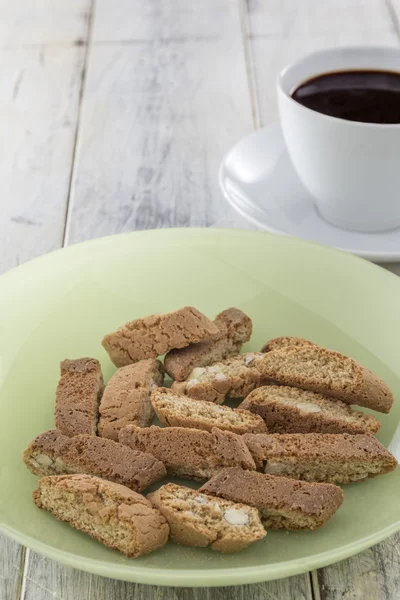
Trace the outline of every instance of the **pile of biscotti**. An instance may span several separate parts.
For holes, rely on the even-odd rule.
[[[356,482],[392,471],[398,463],[374,436],[381,424],[375,416],[354,410],[350,405],[357,405],[388,414],[393,402],[393,394],[382,380],[352,359],[301,338],[283,337],[269,341],[259,352],[240,353],[243,344],[251,338],[252,320],[237,308],[226,309],[212,321],[191,306],[171,313],[151,316],[128,323],[104,338],[102,344],[118,369],[105,387],[99,361],[90,357],[63,361],[56,395],[55,428],[39,435],[24,452],[24,464],[41,479],[33,496],[36,505],[129,557],[137,557],[162,547],[170,539],[189,546],[207,546],[223,552],[235,552],[266,536],[266,529],[314,530],[331,518],[343,502],[343,490],[336,484]],[[144,497],[141,492],[167,475],[205,482],[199,490],[168,482]],[[227,397],[244,399],[235,410],[223,404]],[[163,387],[165,371],[174,380],[171,388]],[[164,427],[151,425],[156,414]],[[163,364],[156,358],[165,354]]]

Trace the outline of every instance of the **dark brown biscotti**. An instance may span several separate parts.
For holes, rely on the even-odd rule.
[[[397,466],[397,461],[383,445],[372,435],[328,434],[309,433],[307,434],[245,434],[243,437],[256,463],[258,469],[270,474],[283,476],[310,481],[337,483],[348,483],[362,480],[392,471]]]
[[[161,547],[168,541],[169,527],[164,517],[146,498],[124,486],[89,475],[76,474],[40,478],[38,488],[33,494],[33,500],[39,508],[49,511],[58,519],[66,522],[73,527],[88,534],[103,544],[132,558],[147,554]]]
[[[65,360],[60,364],[61,377],[59,381],[56,394],[55,415],[55,425],[64,435],[73,436],[79,434],[97,435],[98,407],[104,388],[103,378],[99,361],[92,358],[83,358],[74,360]]]
[[[166,356],[164,360],[164,366],[166,371],[174,380],[181,381],[185,380],[195,367],[204,367],[216,362],[223,360],[240,352],[242,345],[250,339],[252,331],[252,323],[250,318],[244,313],[238,309],[234,308],[230,308],[217,315],[213,323],[219,328],[219,333],[208,340],[201,341],[196,344],[191,344],[184,348],[171,350]]]
[[[343,501],[343,493],[340,487],[327,483],[312,483],[250,471],[246,471],[239,468],[229,468],[221,471],[201,487],[199,491],[208,494],[256,507],[259,511],[262,523],[267,528],[277,529],[284,528],[290,530],[313,530],[322,526],[331,518],[341,505]]]
[[[261,376],[282,384],[309,390],[339,399],[348,404],[356,404],[384,413],[389,412],[393,402],[393,394],[386,384],[373,373],[360,365],[356,361],[337,352],[314,345],[304,345],[302,346],[285,348],[260,354],[255,360],[255,365]]]
[[[152,455],[135,450],[112,440],[84,434],[72,437],[65,436],[57,430],[51,430],[37,436],[24,453],[23,459],[28,468],[36,475],[45,476],[75,473],[81,473],[97,476],[124,485],[135,491],[140,492],[166,475],[166,470],[163,464]]]
[[[256,365],[258,359],[267,355],[260,353],[245,353],[225,360],[207,367],[201,368],[195,368],[190,374],[187,380],[183,382],[174,382],[171,388],[175,393],[186,395],[192,398],[218,404],[222,404],[228,396],[235,398],[245,397],[256,388],[267,383],[269,380],[262,377],[259,370]]]
[[[155,359],[149,359],[119,369],[110,379],[105,389],[99,408],[100,417],[98,427],[98,435],[118,441],[118,432],[125,424],[132,423],[144,427],[149,426],[154,416],[154,412],[151,402],[151,390],[163,384],[164,375],[162,363]]]
[[[127,323],[116,331],[107,335],[103,338],[102,345],[108,353],[112,361],[118,368],[138,361],[156,357],[162,355],[172,349],[185,347],[192,343],[196,343],[219,333],[218,327],[205,316],[193,307],[188,306],[172,312],[158,315],[152,315]]]
[[[246,410],[234,409],[224,406],[219,406],[209,402],[198,401],[175,393],[166,388],[158,388],[152,391],[152,403],[159,420],[165,425],[171,427],[186,427],[210,431],[217,426],[220,430],[231,431],[238,434],[267,432],[267,427],[261,417]]]
[[[250,544],[265,537],[266,533],[260,520],[258,512],[255,508],[223,499],[211,497],[189,488],[170,483],[163,486],[148,496],[149,500],[156,506],[167,520],[170,527],[170,538],[177,543],[188,546],[203,547],[209,546],[214,550],[226,553],[232,553],[237,552],[245,548]]]
[[[155,426],[147,428],[139,428],[129,425],[121,430],[119,436],[120,442],[141,451],[150,453],[164,463],[169,475],[189,478],[202,481],[208,479],[221,469],[228,466],[239,466],[246,469],[255,469],[255,464],[242,436],[215,428],[210,432],[195,429],[171,427],[162,428]]]
[[[374,416],[353,410],[350,406],[338,400],[317,393],[283,385],[279,386],[270,385],[253,390],[238,407],[262,417],[266,424],[269,433],[309,433],[313,432],[322,433],[376,433],[381,424]]]
[[[299,337],[291,336],[282,336],[270,340],[262,347],[261,352],[265,353],[276,350],[291,347],[297,347],[307,345],[317,345],[312,342],[303,338]]]

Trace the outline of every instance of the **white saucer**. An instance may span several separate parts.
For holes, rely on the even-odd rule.
[[[236,144],[222,162],[219,173],[219,183],[225,198],[241,215],[266,230],[308,240],[335,247],[377,262],[391,262],[400,260],[400,228],[386,232],[373,234],[354,232],[340,229],[323,220],[318,213],[309,193],[303,186],[294,170],[286,150],[279,124],[274,124],[251,134]]]

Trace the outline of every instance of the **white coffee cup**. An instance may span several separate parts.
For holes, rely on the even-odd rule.
[[[378,70],[400,71],[400,48],[367,46],[328,49],[314,53],[299,60],[283,69],[278,78],[278,98],[282,130],[289,155],[302,182],[313,196],[318,211],[325,220],[341,228],[366,232],[377,232],[400,227],[400,124],[374,124],[349,121],[325,115],[305,107],[290,96],[300,84],[311,78],[321,74],[336,71],[367,69]]]

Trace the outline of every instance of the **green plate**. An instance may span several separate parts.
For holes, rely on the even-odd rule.
[[[66,564],[104,576],[142,583],[181,586],[218,586],[258,582],[297,574],[343,559],[374,544],[400,529],[400,471],[346,487],[344,504],[327,525],[318,531],[299,533],[269,532],[265,539],[236,556],[221,555],[208,549],[193,549],[170,544],[154,554],[135,560],[125,558],[35,507],[30,497],[38,480],[22,465],[21,454],[33,437],[53,426],[53,406],[61,359],[92,355],[101,361],[106,379],[115,371],[100,343],[102,336],[128,320],[193,304],[210,317],[234,304],[252,317],[255,331],[246,350],[258,350],[267,339],[284,334],[304,336],[320,344],[349,354],[380,375],[391,386],[397,399],[390,415],[381,415],[383,425],[377,437],[396,454],[399,450],[400,380],[400,280],[376,266],[348,254],[290,238],[260,233],[210,229],[154,230],[100,239],[55,252],[7,273],[0,280],[0,527],[9,535],[34,550]]]

